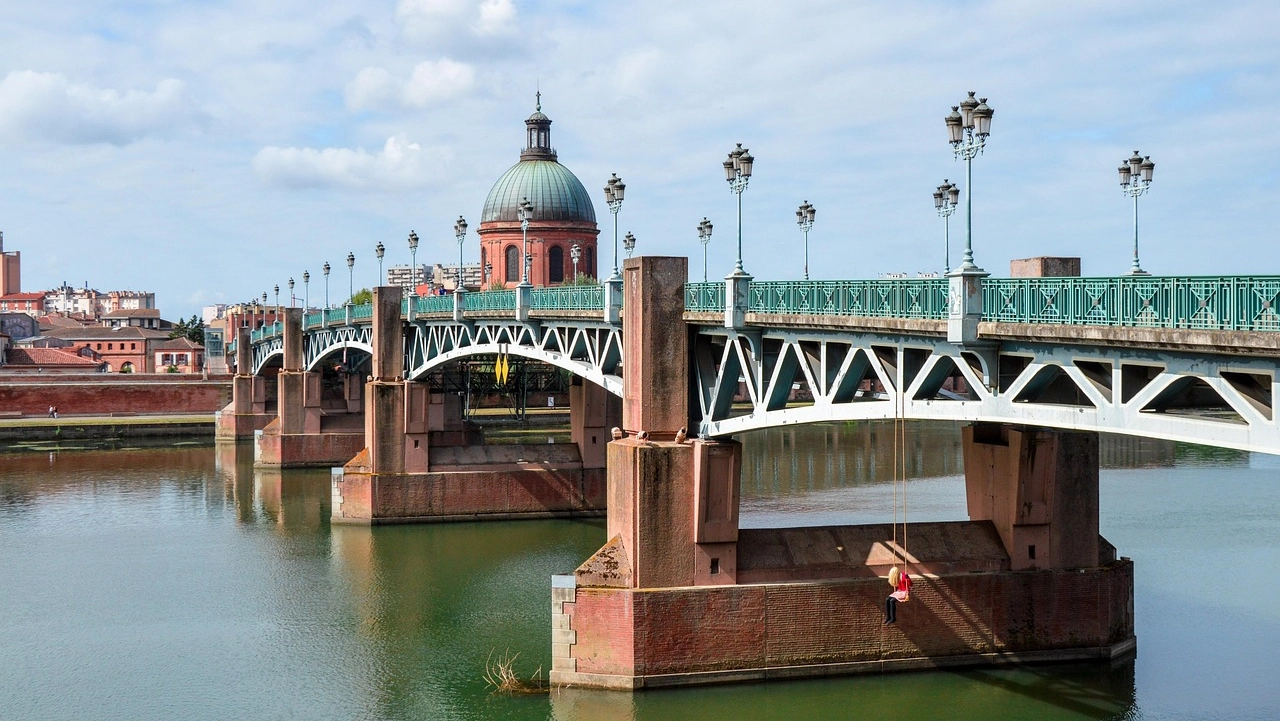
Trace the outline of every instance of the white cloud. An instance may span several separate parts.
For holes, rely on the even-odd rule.
[[[290,187],[339,187],[369,189],[381,189],[415,187],[426,184],[433,176],[433,170],[438,170],[444,159],[444,152],[426,148],[398,137],[389,137],[380,152],[371,153],[362,148],[290,148],[266,147],[259,151],[252,162],[255,172],[268,183]]]
[[[416,66],[409,80],[405,85],[403,95],[404,104],[413,107],[422,107],[434,101],[448,99],[464,93],[473,87],[476,73],[471,66],[446,59],[438,61],[421,63]]]
[[[61,73],[44,73],[27,70],[10,72],[0,83],[0,138],[39,140],[70,144],[106,143],[124,145],[149,136],[164,135],[198,126],[205,121],[204,115],[187,92],[183,81],[166,79],[159,82],[154,91],[104,89],[71,82]]]
[[[376,109],[400,105],[413,108],[421,108],[465,94],[474,87],[476,73],[472,66],[445,58],[440,60],[419,63],[406,81],[397,80],[387,69],[380,67],[366,67],[344,88],[347,106],[353,109]]]
[[[512,0],[400,0],[396,8],[396,18],[409,36],[420,38],[439,38],[463,32],[479,36],[506,35],[515,29],[516,9]]]

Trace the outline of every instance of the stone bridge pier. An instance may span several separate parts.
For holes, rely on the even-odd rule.
[[[618,404],[590,385],[573,387],[571,419],[575,444],[485,445],[478,430],[463,420],[460,397],[430,392],[428,384],[404,379],[404,324],[400,316],[401,290],[392,286],[374,289],[372,328],[373,359],[370,378],[365,387],[365,447],[332,476],[332,522],[337,523],[369,524],[602,515],[605,501],[605,455],[609,422]]]
[[[304,351],[301,321],[303,310],[299,308],[285,309],[283,328],[284,359],[277,377],[277,417],[265,426],[257,438],[256,464],[267,467],[328,467],[345,463],[365,446],[363,430],[358,424],[347,422],[348,414],[344,412],[326,412],[322,406],[322,372],[304,370]],[[350,374],[344,377],[344,399],[350,398]]]
[[[969,522],[911,523],[905,549],[891,524],[742,530],[739,525],[740,444],[730,441],[675,442],[677,429],[689,426],[689,337],[669,331],[680,324],[687,259],[642,257],[625,261],[625,358],[623,414],[626,429],[649,431],[648,441],[629,436],[608,444],[608,542],[571,574],[552,577],[552,684],[624,689],[943,667],[1112,658],[1133,649],[1132,564],[1098,536],[1098,440],[1091,434],[978,425],[965,429],[965,464]],[[888,573],[899,553],[916,582],[894,625],[883,625]]]
[[[233,389],[232,402],[216,414],[215,439],[232,441],[253,438],[256,432],[266,427],[275,417],[275,408],[270,408],[266,378],[252,374],[252,351],[249,328],[240,328],[237,333],[236,352],[236,374],[233,379]]]

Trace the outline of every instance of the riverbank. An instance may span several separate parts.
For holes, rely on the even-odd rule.
[[[83,448],[100,448],[123,442],[152,441],[213,441],[214,416],[210,414],[182,414],[177,415],[101,416],[80,416],[53,418],[12,418],[0,419],[0,450],[10,451],[64,449],[68,446]]]

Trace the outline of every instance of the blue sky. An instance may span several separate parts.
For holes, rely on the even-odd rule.
[[[974,163],[974,250],[979,266],[1006,276],[1010,258],[1079,254],[1086,275],[1124,273],[1131,253],[1132,207],[1118,188],[1115,167],[1136,148],[1156,162],[1155,182],[1140,202],[1143,266],[1167,274],[1280,273],[1273,213],[1280,199],[1280,8],[1275,2],[750,2],[521,2],[517,0],[66,0],[0,5],[0,223],[7,249],[23,251],[25,290],[86,282],[100,289],[151,289],[166,316],[188,315],[207,303],[244,301],[330,261],[335,291],[344,286],[346,252],[356,252],[356,287],[374,283],[378,241],[388,248],[387,264],[408,262],[408,230],[423,237],[419,260],[449,263],[457,256],[451,225],[460,213],[475,224],[490,185],[515,161],[539,84],[561,160],[582,179],[608,222],[599,187],[615,171],[629,184],[619,226],[639,238],[639,253],[692,255],[691,274],[702,276],[696,224],[705,215],[715,222],[710,274],[721,277],[733,267],[735,206],[719,163],[738,141],[758,159],[744,202],[745,268],[761,279],[799,278],[803,255],[794,207],[808,199],[819,211],[810,238],[814,277],[845,278],[941,270],[942,221],[933,212],[931,190],[944,179],[963,180],[964,166],[952,158],[942,119],[971,89],[988,98],[996,113],[986,153]],[[952,217],[953,266],[962,242],[963,214]],[[472,233],[466,257],[479,254]]]

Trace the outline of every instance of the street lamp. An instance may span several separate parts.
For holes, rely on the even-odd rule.
[[[302,278],[303,278],[304,292],[304,310],[309,310],[309,284],[310,276],[309,271],[304,271]]]
[[[484,266],[485,282],[486,286],[492,282],[492,262],[486,262]]]
[[[704,282],[707,282],[707,247],[712,235],[713,225],[705,216],[697,227],[699,240],[703,246],[704,266]]]
[[[330,308],[329,289],[329,278],[331,269],[330,264],[326,261],[323,266],[322,269],[325,281],[325,306],[326,310]]]
[[[579,277],[578,270],[578,264],[581,257],[581,245],[575,242],[570,249],[570,254],[574,270],[574,282],[577,283]]]
[[[459,255],[458,278],[456,291],[463,291],[463,251],[468,225],[464,218],[460,215],[454,225],[455,236],[459,245]]]
[[[410,295],[416,295],[418,285],[417,280],[416,252],[419,243],[419,239],[415,232],[411,229],[408,239],[408,245],[411,252],[411,286]]]
[[[618,213],[623,202],[626,186],[615,172],[603,188],[609,210],[613,216],[614,224],[614,265],[611,280],[621,278],[618,263]]]
[[[383,280],[383,262],[385,251],[384,245],[379,241],[375,247],[375,253],[378,260],[378,279],[377,284],[382,286]]]
[[[355,261],[355,257],[353,252],[349,252],[346,260],[349,271],[349,296],[348,303],[353,303],[354,296],[353,283],[353,272]]]
[[[751,174],[754,158],[739,142],[734,150],[728,152],[728,158],[722,163],[730,189],[737,197],[738,235],[736,264],[732,275],[745,275],[742,257],[742,193],[747,188]]]
[[[1134,238],[1133,245],[1133,258],[1131,267],[1129,271],[1129,275],[1148,275],[1148,273],[1140,268],[1138,249],[1138,197],[1146,193],[1151,183],[1154,169],[1154,163],[1150,161],[1149,156],[1142,156],[1135,150],[1134,155],[1123,162],[1119,167],[1120,184],[1124,194],[1132,197],[1134,210],[1133,217]]]
[[[934,202],[938,215],[944,219],[944,275],[950,273],[949,260],[949,218],[955,211],[958,206],[959,194],[959,187],[950,183],[948,179],[944,179],[944,183],[937,187],[933,194]]]
[[[534,209],[533,205],[525,196],[522,201],[517,210],[517,215],[521,223],[522,235],[523,253],[522,276],[520,285],[529,286],[529,278],[531,267],[531,258],[529,254],[527,231]]]
[[[629,231],[623,238],[623,246],[627,257],[630,258],[635,248],[636,242],[635,236]]]
[[[294,306],[294,295],[295,281],[291,276],[288,281],[288,285],[290,300],[290,307],[293,308]]]
[[[266,306],[268,294],[265,290],[262,294],[262,308],[263,316],[262,327],[266,327],[267,305]]]
[[[809,280],[808,246],[808,234],[813,225],[816,213],[815,207],[810,204],[805,200],[798,208],[796,212],[797,219],[797,223],[804,235],[804,245],[805,249],[804,260],[804,276],[805,280]]]
[[[971,91],[966,99],[957,106],[952,106],[952,112],[945,118],[949,142],[952,146],[954,157],[966,160],[966,247],[960,272],[983,272],[974,263],[972,247],[972,159],[982,153],[989,133],[993,110],[986,102],[986,98],[975,99],[975,92]]]
[[[275,312],[278,316],[279,308],[279,294],[280,288],[279,284],[274,284],[275,308]]]

